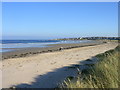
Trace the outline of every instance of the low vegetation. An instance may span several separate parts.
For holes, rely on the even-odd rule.
[[[117,46],[114,50],[110,50],[102,54],[97,55],[96,57],[98,58],[98,62],[97,63],[93,65],[89,65],[89,69],[85,69],[80,72],[79,70],[79,74],[78,76],[73,78],[74,77],[70,78],[72,77],[66,79],[64,82],[63,84],[62,82],[62,86],[63,90],[65,88],[104,88],[102,89],[107,88],[118,88],[119,84],[120,86],[120,81],[118,79],[118,61],[120,58],[120,53],[119,55],[120,50],[120,46]]]

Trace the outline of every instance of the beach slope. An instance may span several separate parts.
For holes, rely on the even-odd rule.
[[[108,50],[113,49],[119,44],[115,43],[112,43],[104,43],[99,45],[82,47],[70,49],[64,50],[57,52],[52,52],[39,54],[27,57],[16,58],[4,60],[1,62],[3,66],[2,68],[3,82],[3,88],[6,88],[14,86],[24,88],[24,87],[33,88],[54,88],[67,77],[70,76],[75,75],[76,70],[69,70],[69,68],[71,65],[80,63],[80,61],[83,61],[93,57],[94,56],[98,54],[103,53]]]

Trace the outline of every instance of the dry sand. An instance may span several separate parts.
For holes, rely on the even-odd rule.
[[[102,53],[111,49],[115,48],[117,45],[117,43],[104,43],[104,44],[92,46],[83,47],[70,49],[64,50],[57,52],[52,52],[40,54],[35,55],[28,57],[15,58],[11,59],[3,60],[3,62],[0,62],[1,63],[3,64],[2,70],[3,88],[7,88],[12,86],[34,88],[54,88],[68,76],[76,75],[75,71],[77,70],[68,68],[68,66],[70,66],[74,64],[79,64],[80,62],[93,57],[94,56],[100,53]]]

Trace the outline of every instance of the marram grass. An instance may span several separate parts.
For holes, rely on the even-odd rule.
[[[98,58],[98,62],[95,65],[89,66],[89,69],[86,69],[81,72],[79,70],[79,75],[76,77],[72,79],[69,79],[69,78],[62,83],[62,87],[63,89],[66,88],[72,89],[75,88],[104,88],[102,89],[107,88],[118,88],[118,85],[120,85],[120,81],[118,79],[118,61],[120,58],[119,54],[120,50],[120,46],[117,46],[114,50],[110,50],[102,54],[97,55],[96,57]]]

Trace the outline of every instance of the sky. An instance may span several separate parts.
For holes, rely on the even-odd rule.
[[[101,36],[118,36],[118,3],[116,2],[3,2],[2,5],[2,25],[3,39],[46,39],[61,38],[78,37],[82,37]]]
[[[119,2],[119,0],[2,0],[2,2]]]

